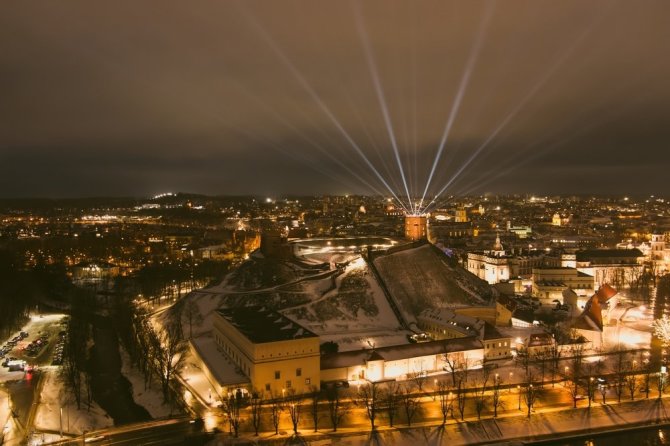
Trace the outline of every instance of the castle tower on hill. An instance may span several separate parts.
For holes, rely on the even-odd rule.
[[[405,238],[412,241],[423,240],[427,239],[427,217],[424,215],[405,215]]]

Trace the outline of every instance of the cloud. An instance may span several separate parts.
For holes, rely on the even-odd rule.
[[[5,86],[0,104],[0,183],[3,195],[62,195],[141,194],[169,187],[205,193],[301,192],[367,192],[384,187],[330,117],[334,117],[393,188],[399,176],[349,2],[272,2],[116,2],[112,5],[75,1],[32,8],[18,1],[4,6],[0,22],[0,82]],[[565,176],[578,171],[587,178],[594,177],[605,167],[616,172],[670,163],[665,145],[668,138],[667,106],[670,96],[669,27],[670,4],[661,0],[632,4],[603,1],[530,2],[508,1],[497,4],[437,174],[433,192],[446,183],[513,112],[513,116],[461,175],[455,186],[489,182],[502,192],[525,187],[561,192]],[[421,193],[487,3],[482,2],[372,1],[360,7],[412,193]],[[613,187],[621,190],[659,187],[656,182],[623,176]],[[599,183],[583,181],[581,188],[597,190]],[[295,66],[299,76],[291,72],[283,58]],[[309,90],[323,103],[321,108]]]

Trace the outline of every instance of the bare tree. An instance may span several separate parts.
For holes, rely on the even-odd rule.
[[[452,381],[452,387],[456,388],[456,382],[457,378],[456,376],[457,372],[461,369],[461,365],[463,361],[461,353],[460,355],[451,353],[447,353],[443,355],[446,366],[444,367],[451,373]]]
[[[579,383],[580,377],[573,374],[565,383],[567,389],[573,401],[573,408],[577,408],[577,402],[580,397],[580,385]]]
[[[290,388],[287,392],[285,400],[285,406],[288,411],[291,422],[293,427],[294,435],[298,435],[298,426],[300,421],[301,411],[301,405],[303,398],[303,394],[296,392],[295,388]]]
[[[411,379],[418,390],[419,392],[423,392],[423,388],[427,379],[427,375],[425,371],[417,371],[419,372],[414,372],[409,375],[410,379]]]
[[[192,339],[193,335],[193,325],[196,324],[197,325],[202,323],[203,319],[197,304],[193,298],[193,295],[192,295],[184,300],[185,303],[183,311],[183,315],[185,316],[188,323],[189,329],[189,339]]]
[[[327,390],[326,393],[328,408],[329,417],[332,425],[333,432],[336,432],[339,425],[346,414],[347,411],[340,398],[339,388],[333,386],[332,388]]]
[[[588,402],[588,407],[590,410],[593,401],[595,397],[596,384],[594,376],[587,376],[586,382],[586,386]]]
[[[241,399],[236,394],[232,393],[223,399],[222,404],[222,409],[229,423],[230,430],[236,438],[238,436],[240,424],[240,411],[242,403]]]
[[[558,345],[555,342],[549,350],[550,365],[552,376],[551,375],[552,383],[552,387],[555,387],[555,382],[556,374],[559,373],[559,367],[561,355],[561,351]]]
[[[463,377],[459,374],[456,381],[456,389],[455,387],[456,393],[457,404],[462,422],[464,419],[464,415],[466,399],[466,391]]]
[[[263,397],[261,392],[257,390],[253,390],[251,396],[249,404],[250,408],[251,422],[255,432],[255,436],[257,436],[261,426],[263,401]]]
[[[154,366],[152,342],[151,342],[153,330],[148,321],[148,315],[145,310],[141,308],[137,308],[133,315],[132,328],[133,331],[132,336],[135,346],[136,356],[135,360],[138,367],[142,372],[144,379],[144,386],[145,390],[151,386],[152,378],[154,371],[153,366]]]
[[[598,387],[598,382],[596,378],[603,371],[604,365],[602,361],[598,360],[598,361],[594,363],[590,363],[585,366],[581,366],[585,375],[585,387],[587,392],[588,404],[588,408],[590,409],[595,398],[595,394]]]
[[[89,324],[90,316],[94,309],[95,303],[94,299],[89,291],[76,289],[70,294],[71,307],[70,316],[65,343],[62,373],[66,385],[74,396],[78,409],[80,409],[82,397],[82,375],[86,381],[89,398],[90,400],[90,383],[86,365],[88,360],[87,343],[91,333]]]
[[[411,386],[404,385],[400,391],[401,401],[407,424],[411,427],[412,420],[418,411],[420,406],[420,401],[418,395],[412,392]]]
[[[315,386],[310,386],[310,391],[309,395],[310,399],[310,414],[312,419],[314,432],[318,432],[318,423],[320,418],[319,403],[321,399],[321,391]]]
[[[519,349],[516,356],[516,363],[523,368],[525,374],[528,375],[529,373],[531,360],[531,356],[527,348]]]
[[[169,393],[169,387],[175,374],[179,371],[183,363],[185,345],[183,341],[181,325],[173,322],[165,325],[162,330],[158,331],[150,329],[148,334],[152,352],[152,358],[154,362],[154,368],[159,377],[165,403],[168,401]]]
[[[657,382],[658,397],[659,401],[662,397],[663,392],[667,383],[666,382],[666,373],[664,372],[659,372]]]
[[[650,394],[651,384],[651,371],[650,366],[648,363],[645,368],[643,377],[643,381],[645,396],[648,400]]]
[[[486,404],[486,391],[489,374],[489,370],[486,367],[482,369],[482,376],[481,380],[476,380],[475,385],[474,395],[475,403],[475,407],[479,421],[481,418],[481,414]]]
[[[370,422],[370,426],[373,431],[376,429],[375,423],[380,409],[380,404],[383,399],[383,393],[377,383],[373,382],[360,386],[357,396],[356,403],[361,406],[366,410],[366,414]]]
[[[545,378],[545,373],[547,366],[547,360],[550,359],[550,351],[542,349],[535,354],[533,359],[540,367],[541,378],[540,379],[540,387],[543,387]]]
[[[503,407],[503,404],[501,396],[501,390],[502,380],[497,373],[494,377],[492,388],[492,404],[494,412],[494,418],[497,417],[498,409]]]
[[[450,412],[454,413],[453,412],[453,404],[452,393],[449,386],[444,380],[440,380],[437,384],[437,394],[439,399],[439,403],[440,411],[442,415],[442,425],[446,424],[447,419]]]
[[[614,384],[614,388],[617,396],[618,402],[621,402],[621,398],[624,391],[625,382],[625,378],[627,374],[627,363],[626,359],[628,354],[621,344],[619,344],[614,348],[613,352],[615,356],[614,369],[615,377],[616,381]]]
[[[398,410],[399,401],[401,397],[401,389],[399,384],[395,381],[390,381],[386,384],[386,388],[384,394],[384,404],[389,421],[389,424],[392,428],[394,425],[394,421],[397,414]]]
[[[573,377],[577,376],[578,377],[582,375],[582,369],[584,354],[584,348],[583,344],[578,344],[571,349],[572,358],[571,359],[571,366]]]
[[[284,402],[282,398],[273,391],[270,395],[270,399],[269,403],[271,415],[272,424],[275,430],[276,435],[280,432],[278,432],[281,416],[281,414],[284,410]]]
[[[638,377],[635,373],[635,371],[631,371],[625,378],[625,384],[629,394],[631,400],[634,400],[635,394],[635,392],[639,383],[639,381]]]
[[[524,401],[527,407],[527,414],[528,418],[530,418],[532,410],[536,402],[538,389],[536,385],[534,385],[532,373],[526,376],[526,380],[524,396]]]
[[[598,388],[601,394],[602,400],[602,404],[605,405],[606,403],[606,395],[608,388],[607,384],[605,383],[600,383],[598,386]]]

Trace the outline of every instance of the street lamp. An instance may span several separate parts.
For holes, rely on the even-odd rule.
[[[521,398],[520,385],[517,385],[518,399],[518,409],[520,412],[521,408]]]
[[[665,384],[665,380],[666,370],[667,372],[666,366],[662,365],[660,369],[659,376],[659,383],[658,387],[659,393],[658,398],[660,399],[662,396],[663,389]]]
[[[62,423],[63,417],[63,408],[61,405],[60,410],[59,424],[60,430],[60,438],[64,437],[63,436],[63,421]]]

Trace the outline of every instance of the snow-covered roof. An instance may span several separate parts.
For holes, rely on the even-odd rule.
[[[249,340],[256,344],[304,338],[317,337],[317,335],[287,318],[281,314],[261,306],[250,306],[222,309],[218,310],[219,314]]]
[[[216,379],[220,385],[229,385],[244,384],[249,382],[249,378],[243,374],[239,372],[237,366],[230,361],[224,354],[220,352],[213,338],[207,336],[192,338],[190,342],[193,348],[207,366],[209,370]]]
[[[413,344],[384,347],[373,350],[369,349],[351,351],[347,352],[326,354],[321,357],[321,370],[361,365],[363,365],[370,360],[379,360],[380,357],[386,361],[390,361],[449,353],[478,350],[483,348],[482,344],[476,337],[466,337]]]
[[[418,321],[428,323],[434,323],[440,326],[448,327],[449,329],[463,333],[465,335],[478,335],[484,327],[484,321],[478,319],[467,315],[457,314],[454,310],[442,308],[440,309],[427,309],[421,312],[418,317]]]

